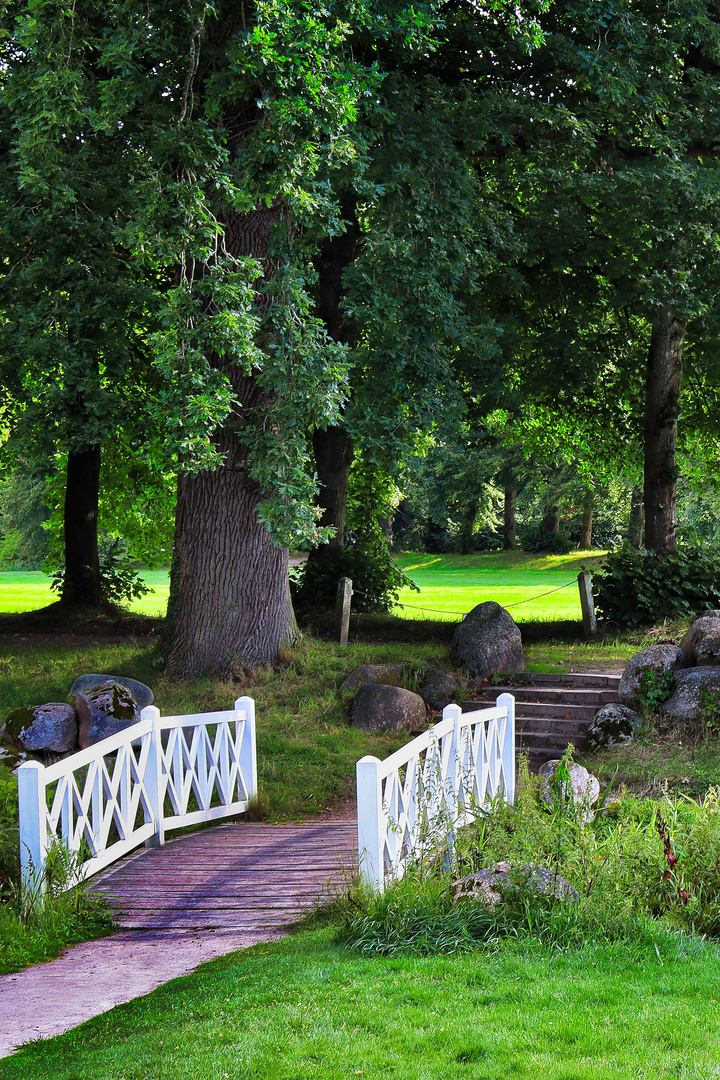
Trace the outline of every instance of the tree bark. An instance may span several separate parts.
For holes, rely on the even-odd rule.
[[[643,494],[643,486],[638,484],[633,486],[631,496],[630,512],[628,532],[628,543],[633,547],[638,549],[642,546],[643,536],[644,515]]]
[[[348,480],[354,452],[350,436],[340,426],[316,430],[313,437],[316,469],[320,485],[318,503],[322,510],[320,525],[333,527],[336,531],[327,544],[320,545],[309,553],[309,561],[328,566],[345,547],[345,530]],[[357,195],[347,190],[340,198],[340,212],[347,225],[344,233],[326,239],[316,262],[318,277],[318,313],[331,337],[336,341],[354,347],[357,342],[356,328],[346,319],[341,306],[344,294],[343,273],[355,258],[360,231],[357,215]]]
[[[354,453],[351,438],[343,428],[333,426],[326,429],[316,429],[313,438],[313,446],[317,473],[320,485],[318,500],[323,512],[318,524],[334,527],[335,533],[326,544],[320,545],[310,552],[309,560],[328,566],[345,547],[345,529],[348,479]]]
[[[222,369],[231,383],[236,404],[214,440],[225,460],[217,470],[179,478],[175,537],[165,638],[166,670],[174,676],[187,677],[203,674],[225,677],[232,671],[271,664],[283,644],[296,640],[297,632],[289,591],[287,548],[275,547],[256,510],[264,495],[250,475],[249,453],[242,441],[242,429],[250,411],[262,411],[272,400],[253,375],[244,375],[240,367],[211,357],[211,362]],[[223,215],[226,250],[237,256],[250,255],[263,260],[269,273],[268,249],[271,229],[278,210],[273,208]]]
[[[472,545],[472,540],[480,501],[476,499],[471,501],[468,507],[461,533],[461,553],[466,554],[470,553]]]
[[[82,452],[70,452],[68,458],[64,513],[65,570],[61,598],[63,604],[82,607],[99,607],[103,604],[98,551],[98,517],[101,446],[97,444]]]
[[[560,521],[560,508],[558,504],[546,505],[540,527],[550,534],[555,534],[559,531]]]
[[[592,488],[587,488],[585,494],[583,501],[583,507],[579,545],[579,550],[590,550],[592,546],[593,513],[594,501],[594,492]]]
[[[517,548],[517,529],[516,508],[518,489],[515,487],[505,487],[504,492],[503,527],[503,546],[504,550],[513,550]]]
[[[686,324],[675,318],[669,307],[665,307],[653,325],[647,364],[645,410],[644,479],[645,543],[647,548],[660,554],[669,554],[677,549],[676,493],[678,472],[676,460],[678,419],[681,393],[683,352]]]

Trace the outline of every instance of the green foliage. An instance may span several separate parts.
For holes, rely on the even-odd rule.
[[[50,512],[46,503],[47,482],[43,474],[19,464],[8,476],[0,480],[0,569],[40,569],[49,552],[50,540],[45,526]]]
[[[623,625],[631,625],[659,623],[670,617],[693,615],[720,606],[720,555],[715,549],[683,547],[671,555],[663,556],[647,551],[638,552],[624,547],[606,556],[601,573],[593,576],[593,593],[597,612],[601,618]]]
[[[140,599],[151,591],[142,579],[137,568],[137,562],[129,556],[127,543],[116,538],[102,544],[99,550],[100,584],[104,598],[109,602],[119,604],[125,601]],[[61,566],[51,574],[51,588],[62,595],[65,572]]]
[[[675,684],[675,674],[671,671],[661,671],[649,668],[640,675],[638,697],[647,710],[652,713],[656,713],[661,705],[672,695]]]
[[[717,734],[720,730],[720,692],[704,686],[701,686],[699,693],[699,703],[698,717],[701,723],[710,734]]]
[[[562,532],[551,532],[539,525],[521,527],[519,534],[522,549],[530,553],[540,553],[567,554],[573,546],[571,541]]]
[[[389,612],[398,601],[401,588],[409,588],[419,592],[418,587],[397,565],[393,560],[384,537],[379,528],[371,523],[362,530],[357,530],[343,551],[338,553],[327,565],[310,560],[291,575],[291,587],[293,598],[301,608],[329,607],[335,603],[339,578],[348,576],[353,582],[352,610],[359,612]]]
[[[346,906],[339,936],[341,941],[365,953],[459,951],[495,943],[500,937],[531,939],[559,951],[587,943],[668,945],[674,929],[720,937],[720,792],[712,788],[700,804],[686,798],[643,800],[624,795],[600,809],[592,822],[585,823],[582,811],[569,797],[569,773],[562,763],[545,799],[542,781],[523,772],[516,804],[510,807],[500,798],[476,816],[475,823],[459,831],[447,860],[411,863],[402,882],[390,885],[382,895],[360,893]],[[454,900],[453,881],[499,862],[510,864],[509,883],[501,888],[498,902],[487,906],[470,899]],[[531,870],[543,866],[575,887],[579,896],[563,898],[534,888]]]

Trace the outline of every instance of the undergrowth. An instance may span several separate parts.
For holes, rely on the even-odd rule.
[[[581,947],[589,941],[622,949],[630,953],[650,949],[670,954],[698,935],[720,937],[720,792],[712,788],[700,804],[682,796],[642,800],[622,791],[611,801],[606,793],[592,822],[584,821],[583,808],[557,797],[549,807],[541,778],[530,776],[524,766],[514,807],[499,798],[485,810],[478,810],[472,823],[456,831],[455,840],[438,860],[409,862],[403,879],[388,886],[381,895],[357,887],[335,911],[339,941],[365,954],[457,952],[479,947],[494,948],[505,938],[533,941],[554,951]],[[508,875],[495,890],[494,903],[456,896],[457,880],[500,863],[510,867]],[[563,887],[543,893],[537,885],[536,869],[545,868]]]

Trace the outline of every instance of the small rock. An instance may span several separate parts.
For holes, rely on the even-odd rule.
[[[687,665],[691,667],[715,665],[720,664],[720,613],[713,611],[706,613],[697,619],[691,626],[680,642],[680,647],[686,658]]]
[[[498,862],[491,868],[485,868],[454,883],[454,901],[471,900],[478,902],[484,907],[492,908],[502,899],[503,893],[520,887],[561,900],[579,901],[580,896],[577,890],[564,878],[545,867],[531,863],[522,866],[513,879],[511,863]]]
[[[381,664],[364,664],[357,667],[347,676],[340,688],[340,692],[353,691],[364,685],[373,684],[379,684],[395,686],[401,685],[407,664],[401,662]]]
[[[447,705],[458,700],[463,694],[466,683],[459,675],[436,668],[431,668],[426,670],[420,682],[419,692],[430,710],[442,710]]]
[[[670,644],[659,644],[640,651],[631,658],[621,678],[618,688],[620,702],[632,708],[637,708],[641,703],[640,693],[643,676],[649,671],[657,672],[678,671],[688,666],[685,655],[678,646]]]
[[[21,707],[11,711],[6,718],[2,730],[2,737],[14,747],[33,752],[44,751],[63,753],[74,750],[78,741],[78,723],[74,708],[66,703],[51,702],[42,705]]]
[[[568,767],[570,776],[572,806],[579,811],[580,819],[584,824],[593,820],[595,815],[593,808],[598,798],[600,791],[600,785],[598,779],[577,763],[571,762]],[[554,759],[542,765],[538,771],[538,775],[545,778],[542,797],[551,808],[553,804],[553,794],[550,782],[556,771],[557,767],[560,763],[560,759]],[[563,790],[563,804],[566,800],[568,794]]]
[[[459,667],[466,667],[472,676],[487,678],[499,671],[524,671],[524,658],[520,631],[509,613],[497,602],[489,601],[476,606],[455,629],[452,642],[452,663]]]
[[[632,742],[636,736],[642,725],[642,717],[636,712],[625,705],[614,703],[610,703],[601,707],[596,713],[592,723],[586,734],[586,743],[589,750]]]
[[[661,705],[662,718],[679,723],[688,722],[700,722],[703,718],[703,704],[701,700],[702,691],[713,693],[720,692],[720,666],[703,666],[682,670],[677,673],[673,695]]]
[[[111,675],[95,674],[82,675],[75,679],[69,691],[71,695],[79,691],[85,694],[88,691],[111,681],[125,687],[130,691],[139,711],[153,703],[154,697],[153,691],[149,687],[137,680],[128,677]]]
[[[351,718],[352,725],[372,732],[393,731],[421,726],[426,720],[427,715],[424,700],[417,694],[396,686],[370,683],[360,687],[353,702]]]
[[[79,743],[81,748],[85,748],[126,728],[137,722],[140,718],[137,704],[131,692],[127,687],[112,680],[106,680],[103,684],[88,689],[84,692],[79,691],[69,699],[77,711],[79,723]]]

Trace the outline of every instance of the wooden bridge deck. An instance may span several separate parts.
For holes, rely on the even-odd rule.
[[[147,930],[209,928],[248,930],[277,929],[303,916],[321,899],[341,886],[347,874],[355,869],[357,858],[357,827],[353,822],[273,825],[262,823],[241,822],[221,825],[168,841],[163,849],[143,849],[123,859],[97,878],[92,889],[108,897],[121,927]]]

